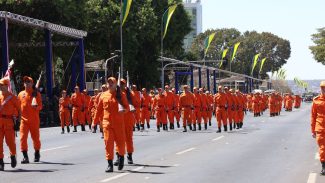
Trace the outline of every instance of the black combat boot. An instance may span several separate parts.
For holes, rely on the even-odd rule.
[[[74,128],[73,132],[77,132],[77,126],[74,126]]]
[[[119,162],[119,155],[116,151],[116,161],[114,162],[114,166],[118,166]]]
[[[224,131],[227,132],[227,125],[224,125]]]
[[[144,129],[144,124],[141,124],[141,131],[145,130]]]
[[[233,125],[233,129],[235,129],[238,123],[236,124],[235,122]]]
[[[157,132],[160,132],[160,125],[157,125]]]
[[[61,134],[64,134],[65,130],[64,132],[64,128],[62,128]]]
[[[209,120],[209,126],[213,125],[211,124],[211,120]]]
[[[128,153],[127,158],[128,164],[133,164],[133,162],[132,153]]]
[[[113,161],[112,160],[108,160],[108,166],[106,170],[104,171],[107,172],[113,172]]]
[[[229,127],[230,127],[230,131],[232,131],[232,124],[230,124]],[[235,124],[235,123],[234,122],[234,124]]]
[[[29,162],[28,154],[27,151],[22,151],[23,155],[23,161],[22,159],[21,164],[28,164]]]
[[[170,130],[174,129],[173,128],[173,124],[171,122],[170,124]]]
[[[240,128],[244,127],[243,126],[243,122],[240,122]]]
[[[201,123],[199,123],[198,125],[198,129],[200,132],[201,128]]]
[[[96,133],[97,129],[97,125],[93,127],[92,132],[92,133]]]
[[[190,130],[192,130],[192,125],[190,124],[188,125]]]
[[[36,150],[34,154],[34,162],[39,162],[40,160],[40,151],[38,150]]]
[[[150,124],[148,122],[147,124],[147,128],[149,129],[150,128]]]
[[[140,131],[140,124],[137,123],[136,126],[137,126],[137,130]]]
[[[11,161],[11,167],[14,168],[15,168],[17,164],[17,160],[15,155],[11,156],[10,155]]]
[[[0,171],[4,171],[4,163],[3,159],[0,159]]]
[[[89,128],[90,131],[91,129],[91,124],[88,124]]]
[[[187,127],[185,126],[182,127],[184,128],[183,132],[187,132]]]
[[[325,174],[325,162],[321,162],[322,166],[322,169],[320,174],[324,176]]]
[[[71,127],[67,126],[67,132],[70,133],[70,128]]]
[[[122,170],[124,166],[124,156],[119,155],[119,159],[118,170]]]
[[[218,127],[218,131],[215,133],[221,133],[221,127]]]
[[[81,125],[81,130],[84,131],[85,131],[85,125]]]
[[[207,128],[208,124],[206,122],[204,125],[205,130],[207,130]]]
[[[240,127],[240,123],[237,123],[236,126],[237,126],[236,129],[239,129]]]
[[[180,128],[180,124],[181,123],[177,122],[177,128]]]
[[[193,124],[193,130],[191,131],[196,131],[196,124]]]

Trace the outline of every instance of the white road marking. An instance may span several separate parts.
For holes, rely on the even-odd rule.
[[[187,149],[183,151],[176,153],[176,155],[180,155],[185,153],[188,152],[189,152],[195,149],[196,148],[190,148],[188,149]]]
[[[146,180],[150,179],[150,177],[145,177],[145,181]]]
[[[62,146],[58,147],[52,148],[41,150],[41,152],[45,152],[54,150],[61,149],[69,147],[70,146]]]
[[[172,166],[176,167],[180,166],[180,164],[175,164]]]
[[[315,155],[315,160],[320,160],[320,157],[318,151]]]
[[[307,183],[315,183],[316,181],[317,174],[315,173],[310,173],[308,178]]]
[[[212,140],[213,141],[217,141],[225,137],[223,136],[219,136],[221,137],[218,137]]]
[[[120,174],[109,178],[99,181],[102,182],[107,182],[118,179],[119,178],[129,175],[131,173],[122,173]],[[138,171],[144,168],[144,166],[143,166],[130,170],[133,171]]]

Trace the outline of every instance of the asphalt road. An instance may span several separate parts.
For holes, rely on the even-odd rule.
[[[321,166],[317,154],[317,148],[315,140],[311,137],[310,128],[310,104],[303,104],[301,109],[290,112],[282,112],[281,116],[272,118],[267,115],[255,118],[250,114],[246,115],[243,129],[225,133],[216,133],[216,122],[213,118],[213,126],[207,130],[184,133],[179,129],[172,131],[157,133],[155,128],[141,132],[135,132],[134,136],[135,148],[134,159],[135,165],[126,165],[123,171],[117,171],[116,167],[114,173],[104,173],[107,164],[104,153],[104,144],[99,133],[93,134],[89,131],[60,135],[60,128],[49,128],[41,130],[42,147],[40,163],[33,163],[26,165],[19,164],[15,169],[10,168],[10,164],[6,164],[6,172],[0,172],[0,183],[42,183],[47,182],[60,183],[67,182],[71,183],[120,182],[130,183],[139,182],[150,182],[161,183],[181,181],[188,183],[206,182],[235,183],[301,183],[325,183],[325,178],[319,175]],[[5,145],[5,162],[10,163],[7,147]],[[33,161],[33,150],[29,150],[29,156]],[[23,157],[20,152],[18,158],[19,163]],[[151,121],[153,127],[155,122]]]

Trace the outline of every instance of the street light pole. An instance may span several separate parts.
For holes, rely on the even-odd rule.
[[[122,13],[123,9],[123,0],[121,0],[120,3],[121,3],[121,7],[120,20],[120,40],[121,44],[120,42],[121,46],[121,64],[120,77],[123,78],[123,35],[122,31],[123,25],[123,11]]]

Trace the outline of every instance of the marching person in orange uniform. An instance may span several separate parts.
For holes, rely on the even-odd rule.
[[[325,81],[322,81],[320,84],[321,91],[320,95],[314,98],[311,111],[311,130],[313,138],[316,138],[317,143],[319,147],[319,151],[320,161],[322,165],[321,175],[325,175]]]
[[[286,103],[287,98],[286,98],[288,94],[289,93],[284,93],[283,98],[283,108],[286,109],[286,107],[287,101]]]
[[[88,94],[88,90],[86,89],[83,90],[84,102],[84,109],[83,116],[84,114],[84,119],[87,123],[89,127],[89,130],[91,130],[92,122],[91,123],[90,107],[89,108],[91,98]]]
[[[234,109],[232,114],[233,116],[233,124],[230,124],[230,130],[231,132],[233,127],[235,130],[236,126],[240,126],[239,123],[240,123],[239,118],[239,111],[238,113],[240,103],[238,98],[235,92],[235,90],[231,89],[230,88],[230,92],[232,96],[233,104],[234,108],[233,106]]]
[[[255,93],[252,99],[252,107],[254,115],[254,117],[260,116],[260,99],[261,101],[260,97],[260,93],[258,92],[256,93]]]
[[[167,123],[167,112],[166,114],[167,107],[166,96],[161,92],[163,92],[161,88],[158,88],[158,93],[155,97],[153,103],[153,107],[156,112],[156,120],[157,132],[160,132],[160,127],[162,124],[163,130],[168,130]]]
[[[201,98],[201,120],[202,118],[204,122],[204,126],[205,130],[207,130],[208,120],[208,109],[209,111],[208,106],[209,104],[207,95],[204,94],[204,92],[203,88],[200,88],[199,91]],[[198,125],[198,130],[201,130],[201,121]]]
[[[286,109],[286,111],[292,111],[292,110],[294,99],[291,94],[290,92],[285,98],[285,101],[286,105],[285,103]]]
[[[4,162],[3,160],[4,156],[4,152],[3,148],[4,138],[6,143],[9,148],[11,161],[11,168],[15,168],[17,164],[16,153],[15,132],[17,125],[16,123],[18,118],[20,118],[20,105],[19,101],[15,95],[11,94],[8,90],[8,86],[11,82],[7,79],[1,79],[0,82],[0,91],[1,89],[0,98],[0,104],[1,102],[0,111],[1,115],[0,116],[0,171],[4,171]]]
[[[102,115],[102,123],[104,136],[104,140],[106,153],[106,159],[108,162],[108,166],[105,172],[113,172],[114,147],[114,142],[119,150],[118,155],[119,153],[119,161],[118,170],[122,170],[124,166],[125,144],[125,133],[124,116],[125,112],[128,112],[129,108],[126,96],[117,91],[117,82],[114,77],[110,77],[107,81],[107,91],[102,93],[98,102],[97,109],[95,115],[93,127],[94,127],[98,124]],[[124,110],[119,110],[119,105],[121,105]]]
[[[282,103],[283,99],[280,94],[280,93],[277,92],[275,96],[276,100],[276,111],[275,115],[277,116],[281,114],[280,113],[282,109]]]
[[[303,99],[299,96],[301,95],[295,95],[294,102],[294,107],[296,108],[300,108],[302,100]]]
[[[178,129],[179,127],[180,129],[180,117],[181,117],[180,113],[179,104],[180,96],[176,93],[176,89],[174,88],[172,88],[172,93],[174,94],[175,106],[174,115],[176,119]]]
[[[201,117],[202,119],[201,115],[202,107],[201,96],[198,91],[198,89],[199,88],[195,87],[193,89],[194,107],[192,119],[193,129],[193,131],[196,131],[196,124],[201,124]]]
[[[70,133],[70,126],[69,128],[70,122],[70,113],[71,101],[69,96],[67,96],[66,90],[62,90],[62,94],[61,92],[62,97],[59,100],[59,114],[61,125],[62,130],[61,134],[64,134],[65,130],[64,131],[65,125],[67,128],[67,132]]]
[[[150,119],[155,119],[155,111],[153,107],[153,102],[155,97],[155,93],[154,90],[150,90],[149,96],[151,97],[151,103],[150,110],[151,108],[150,113]]]
[[[218,92],[215,96],[214,99],[214,103],[216,114],[217,123],[218,129],[217,133],[221,133],[221,127],[222,123],[224,127],[224,131],[226,131],[227,121],[227,108],[228,102],[227,104],[228,99],[227,95],[223,92],[222,87],[223,86],[218,86]]]
[[[235,103],[233,102],[235,102],[231,93],[228,88],[229,87],[225,87],[224,90],[227,97],[227,115],[229,126],[230,124],[231,128],[234,120]],[[224,127],[224,131],[227,131],[227,123]]]
[[[148,130],[150,127],[150,118],[151,102],[152,102],[151,98],[147,93],[147,92],[146,88],[142,88],[141,106],[141,116],[140,114],[141,120],[141,125],[143,125],[144,126],[145,122],[147,125]]]
[[[136,85],[132,85],[131,89],[132,89],[131,93],[131,97],[132,103],[135,109],[134,113],[133,113],[135,120],[135,121],[137,128],[141,126],[141,130],[144,130],[144,124],[141,124],[140,114],[141,112],[141,95],[140,91],[137,91],[137,87]]]
[[[270,97],[269,98],[268,102],[270,114],[270,117],[274,117],[276,114],[276,109],[277,111],[276,106],[276,98],[275,93],[272,92]]]
[[[244,116],[245,106],[245,96],[243,96],[243,94],[238,90],[236,90],[237,102],[238,102],[237,107],[237,111],[238,121],[237,126],[236,128],[238,129],[243,127]],[[235,126],[234,127],[235,129]]]
[[[127,155],[128,164],[133,164],[133,160],[132,155],[134,151],[133,140],[133,130],[135,123],[135,118],[134,113],[137,111],[126,111],[128,112],[124,113],[124,118],[125,136],[125,140]],[[120,81],[120,85],[122,97],[125,96],[127,97],[125,98],[130,98],[127,100],[132,100],[132,92],[131,94],[129,87],[128,89],[126,85],[127,83],[125,79],[121,79]],[[118,146],[116,146],[116,152],[117,160],[114,165],[119,165],[119,160],[120,160],[119,156],[119,152],[120,150]],[[131,104],[134,105],[134,103]]]
[[[24,158],[21,163],[25,164],[29,163],[28,152],[28,147],[27,140],[29,132],[31,133],[31,137],[32,139],[35,152],[34,155],[34,162],[39,162],[40,158],[40,151],[41,147],[40,136],[40,124],[39,113],[42,108],[42,104],[41,95],[36,89],[33,89],[34,82],[32,78],[24,75],[23,79],[25,90],[20,92],[18,96],[18,100],[20,101],[21,107],[21,113],[20,136],[21,149]]]
[[[91,98],[89,104],[89,109],[91,116],[91,123],[93,124],[94,117],[96,110],[96,102],[95,104],[96,97],[98,94],[99,93],[98,89],[94,89],[94,94]]]
[[[187,132],[187,125],[189,125],[191,124],[192,116],[193,101],[193,97],[191,92],[189,92],[189,89],[187,85],[184,85],[183,88],[183,92],[180,96],[179,104],[179,108],[181,111],[181,115],[183,122],[183,128],[184,128],[183,132]]]
[[[79,123],[81,126],[82,131],[85,131],[85,121],[83,113],[85,108],[85,101],[84,96],[80,91],[79,86],[74,87],[75,93],[72,94],[71,98],[72,108],[73,106],[72,113],[72,119],[74,128],[73,132],[77,132],[77,127]]]
[[[207,113],[209,124],[209,126],[213,125],[211,123],[212,117],[214,110],[213,103],[214,105],[214,96],[208,91],[205,92],[205,93],[207,97],[208,101],[207,99],[208,109]]]
[[[106,85],[105,84],[101,86],[101,92],[99,92],[95,99],[95,107],[97,108],[99,101],[100,98],[102,94],[108,90]],[[99,116],[99,123],[100,131],[102,134],[101,138],[103,139],[104,137],[102,124],[103,118],[103,116]],[[96,133],[97,129],[97,125],[95,125],[93,129],[93,133]]]
[[[164,94],[166,97],[167,112],[168,120],[170,124],[170,129],[174,129],[174,120],[175,116],[174,115],[176,106],[175,101],[174,93],[170,92],[169,90],[169,86],[167,85],[165,86],[165,90]]]
[[[262,115],[263,113],[268,107],[268,96],[263,93],[262,93],[261,97],[262,101],[262,110],[261,108]]]
[[[247,108],[250,112],[254,111],[252,109],[253,101],[252,103],[253,95],[254,94],[250,93],[247,95]]]

